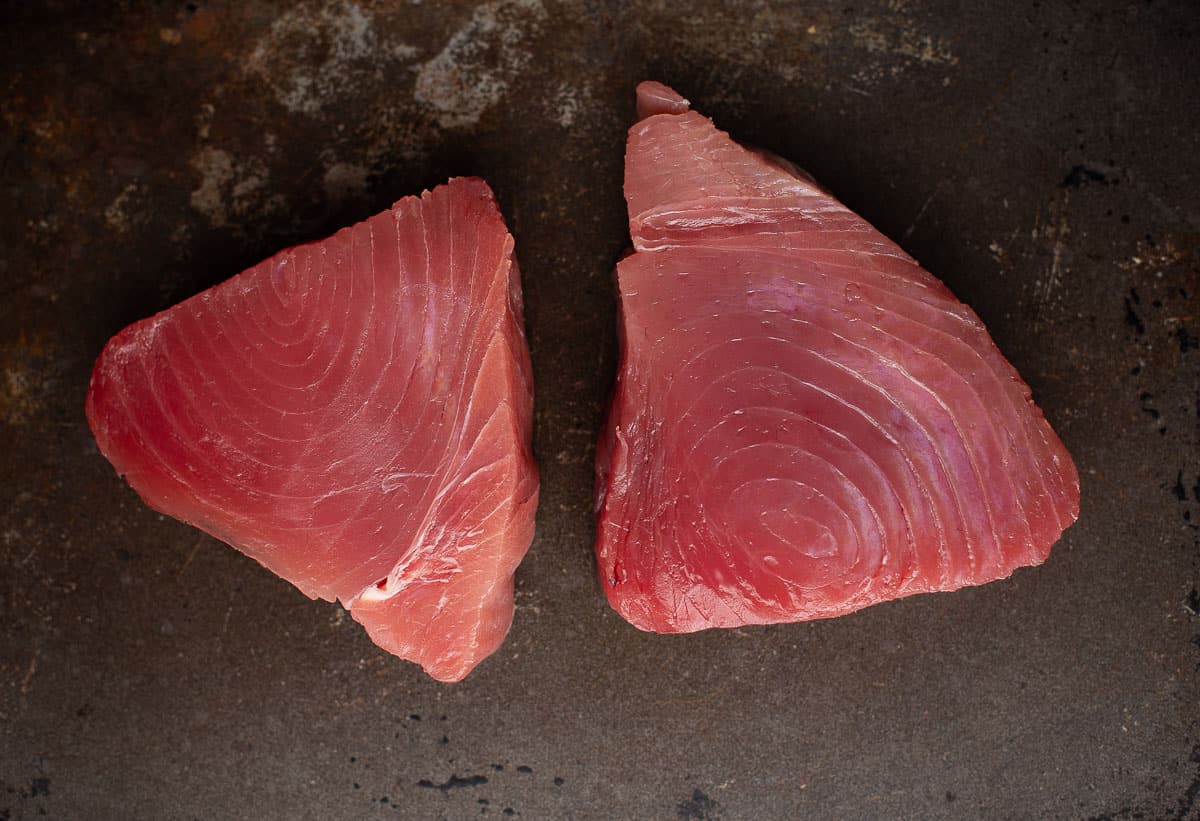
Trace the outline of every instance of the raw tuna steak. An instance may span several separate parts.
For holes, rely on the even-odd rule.
[[[532,538],[538,483],[530,448],[532,387],[513,241],[484,181],[463,177],[319,241],[285,250],[233,278],[121,332],[107,344],[94,369],[87,401],[88,419],[101,451],[151,507],[197,526],[249,555],[312,597],[342,601],[380,647],[419,664],[437,680],[457,681],[500,645],[513,615],[513,575]]]
[[[1041,561],[1078,512],[1078,479],[1071,458],[976,315],[904,252],[785,160],[741,147],[666,86],[646,82],[639,87],[639,121],[628,134],[625,185],[634,253],[618,263],[622,351],[614,399],[598,453],[598,566],[611,606],[641,630],[674,632],[831,617],[906,595],[985,583]]]

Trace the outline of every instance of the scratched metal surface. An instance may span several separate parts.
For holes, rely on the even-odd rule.
[[[1186,1],[967,5],[933,0],[703,3],[505,0],[486,2],[7,3],[0,21],[0,818],[663,818],[1200,818],[1200,624],[1197,620],[1200,504],[1200,213],[1197,15]],[[923,262],[983,317],[1078,460],[1084,512],[1044,566],[982,588],[886,604],[835,621],[674,637],[641,635],[609,611],[592,576],[589,461],[615,357],[610,269],[627,239],[620,188],[623,134],[633,117],[632,87],[643,77],[671,82],[732,134],[796,160]],[[480,173],[494,185],[519,245],[538,391],[536,444],[544,481],[537,539],[519,573],[516,621],[505,647],[459,686],[442,686],[377,650],[336,606],[309,600],[235,551],[144,508],[95,451],[81,411],[90,365],[106,338],[126,324],[221,280],[286,244],[317,238],[453,174]]]

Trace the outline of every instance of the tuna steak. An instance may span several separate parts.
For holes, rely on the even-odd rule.
[[[617,265],[622,352],[614,398],[598,450],[598,569],[610,604],[643,631],[674,632],[832,617],[898,597],[986,583],[1045,560],[1053,543],[1078,515],[1079,482],[1071,458],[976,315],[903,251],[787,161],[739,146],[666,86],[646,82],[638,88],[640,121],[629,131],[624,182],[634,251]]]
[[[317,242],[290,248],[221,284],[120,332],[107,344],[95,366],[87,399],[87,416],[102,453],[151,507],[189,523],[229,543],[315,598],[341,601],[382,648],[419,664],[437,680],[457,681],[500,645],[513,619],[513,574],[531,542],[539,481],[530,448],[532,385],[513,242],[485,182],[462,177]]]

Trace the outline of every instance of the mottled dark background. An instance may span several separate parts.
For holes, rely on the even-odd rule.
[[[250,2],[4,4],[0,20],[0,819],[422,818],[737,819],[796,818],[1200,818],[1200,342],[1199,15],[1193,2],[653,2],[518,0],[471,2]],[[1083,483],[1083,513],[1044,566],[982,588],[891,603],[833,621],[672,637],[639,634],[609,610],[593,577],[590,460],[616,353],[610,269],[627,240],[620,186],[624,132],[633,119],[633,84],[646,77],[670,82],[736,136],[796,160],[923,262],[983,317],[1076,458]],[[379,651],[337,606],[311,601],[240,554],[144,507],[95,450],[81,410],[91,364],[106,338],[128,323],[217,282],[287,244],[315,239],[453,174],[481,173],[495,188],[519,244],[538,392],[536,447],[544,479],[537,540],[519,572],[516,620],[506,645],[461,685],[444,686]]]

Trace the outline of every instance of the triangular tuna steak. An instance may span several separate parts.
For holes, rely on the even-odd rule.
[[[87,401],[87,417],[102,452],[151,507],[190,523],[227,542],[314,597],[342,601],[380,647],[419,664],[439,681],[458,681],[502,642],[513,616],[513,575],[532,538],[538,483],[530,446],[532,386],[513,243],[488,186],[480,179],[459,178],[313,244],[289,248],[221,284],[120,332],[108,343],[95,366]]]
[[[622,616],[644,631],[675,632],[832,617],[898,597],[986,583],[1045,560],[1052,545],[1078,514],[1079,486],[1073,461],[976,315],[910,257],[789,162],[736,144],[672,90],[656,82],[638,87],[640,121],[629,132],[624,180],[634,252],[617,264],[622,350],[615,394],[598,452],[598,569],[609,601]]]

